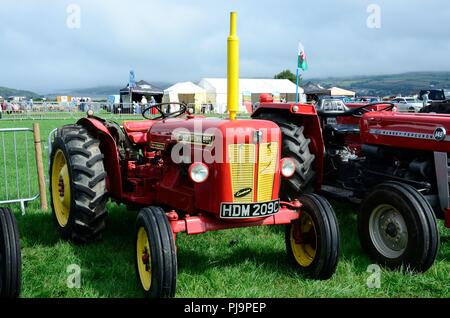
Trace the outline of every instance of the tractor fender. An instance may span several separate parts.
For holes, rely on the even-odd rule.
[[[122,197],[122,178],[120,170],[120,165],[117,145],[113,137],[103,122],[95,118],[82,118],[78,120],[77,124],[82,126],[95,136],[100,142],[100,149],[104,157],[104,164],[107,175],[107,187],[108,191],[113,197],[120,198]]]
[[[324,143],[320,121],[319,117],[314,106],[309,104],[270,103],[260,103],[251,116],[253,118],[254,118],[263,113],[275,113],[283,115],[287,119],[299,126],[304,126],[304,135],[311,140],[310,146],[310,151],[315,157],[313,164],[314,169],[316,173],[315,186],[316,191],[320,190],[322,184],[323,176],[324,147]]]

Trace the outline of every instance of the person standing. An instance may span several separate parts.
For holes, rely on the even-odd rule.
[[[430,91],[427,91],[426,93],[422,95],[423,103],[423,107],[427,106],[429,103],[429,97]]]
[[[149,106],[153,106],[157,104],[155,99],[153,95],[150,97]],[[153,115],[158,114],[158,110],[156,108],[152,108],[151,110],[151,114]]]
[[[0,118],[2,118],[2,115],[5,110],[6,112],[7,107],[6,100],[3,100],[1,105],[0,106]]]
[[[135,105],[134,113],[136,114],[140,114],[142,113],[142,109],[146,107],[144,106],[141,107],[141,104],[137,103]]]
[[[142,105],[145,107],[146,106],[148,102],[145,96],[142,96],[141,102],[141,106]]]
[[[81,98],[80,101],[80,111],[83,112],[85,111],[85,102],[84,98]]]
[[[10,102],[8,102],[6,108],[6,112],[7,114],[11,114],[13,111],[12,101]]]

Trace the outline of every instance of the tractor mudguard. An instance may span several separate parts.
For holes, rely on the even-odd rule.
[[[251,116],[253,118],[254,118],[263,113],[275,113],[283,115],[287,119],[299,126],[304,126],[304,135],[311,140],[309,147],[312,154],[316,156],[313,165],[316,175],[314,183],[316,191],[319,190],[322,184],[323,172],[324,148],[324,143],[320,121],[319,117],[314,106],[307,104],[272,103],[260,103]]]
[[[107,187],[108,191],[114,198],[122,198],[122,178],[120,168],[119,158],[117,145],[112,135],[102,121],[94,118],[82,118],[77,121],[77,124],[82,126],[94,135],[100,142],[100,149],[104,156],[104,164],[107,175]]]

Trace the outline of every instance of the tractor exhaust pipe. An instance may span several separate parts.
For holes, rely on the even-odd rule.
[[[237,12],[231,12],[230,17],[230,33],[227,42],[227,89],[228,93],[227,96],[227,104],[229,115],[229,120],[236,120],[236,115],[239,109],[239,52],[239,39],[236,33],[236,24]]]

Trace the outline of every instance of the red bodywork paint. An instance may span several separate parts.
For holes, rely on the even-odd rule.
[[[174,233],[185,231],[189,234],[195,234],[207,231],[238,227],[278,224],[286,224],[299,217],[301,203],[285,203],[277,214],[263,218],[225,220],[219,218],[221,202],[233,202],[234,191],[231,184],[228,144],[255,144],[257,154],[261,144],[277,142],[278,146],[272,196],[272,200],[277,200],[280,186],[281,133],[279,127],[274,122],[258,120],[229,120],[207,119],[190,116],[185,118],[169,119],[162,121],[154,121],[124,122],[123,128],[131,142],[141,149],[145,160],[121,160],[115,139],[102,120],[94,117],[81,119],[77,122],[96,135],[100,142],[100,147],[105,159],[104,163],[107,174],[107,186],[111,199],[134,207],[156,205],[169,207],[175,211],[168,214]],[[181,132],[213,136],[211,145],[193,143],[189,146],[191,163],[196,161],[196,154],[201,154],[200,163],[205,154],[218,157],[220,162],[203,162],[208,166],[210,173],[207,180],[200,184],[194,183],[185,172],[190,164],[172,162],[171,149],[178,144],[177,135],[181,128]],[[258,143],[254,141],[256,131],[264,131]],[[259,174],[255,164],[255,177]],[[254,201],[256,202],[256,191],[254,191]]]

